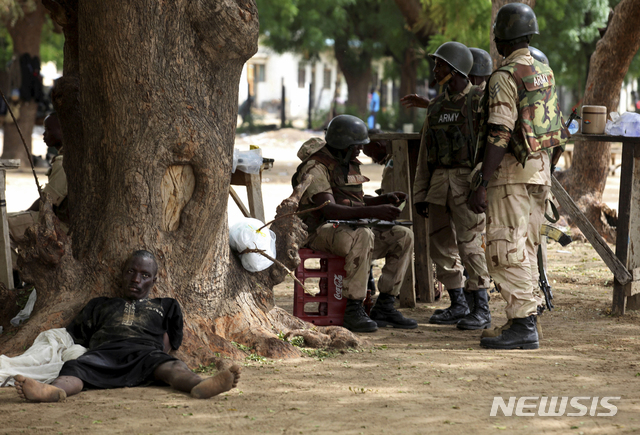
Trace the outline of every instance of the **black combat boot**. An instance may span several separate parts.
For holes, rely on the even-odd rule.
[[[474,306],[473,291],[466,291],[465,289],[464,294],[465,298],[467,302],[467,305],[470,311],[472,312],[474,308]],[[437,309],[432,313],[435,314],[440,314],[446,310],[444,309]]]
[[[457,323],[457,329],[470,330],[485,329],[491,327],[491,316],[488,304],[488,296],[487,289],[479,289],[476,291],[471,292],[473,297],[473,308],[471,308],[471,312]]]
[[[395,297],[389,294],[384,293],[380,293],[375,305],[371,311],[371,319],[375,321],[378,327],[384,327],[389,326],[402,329],[414,329],[418,327],[417,323],[414,319],[406,318],[394,307]]]
[[[363,301],[348,299],[343,319],[343,326],[353,332],[375,332],[378,328],[377,324],[367,316],[363,305]]]
[[[485,348],[494,349],[539,349],[538,335],[536,328],[537,320],[537,316],[529,316],[525,318],[517,318],[511,319],[512,323],[509,329],[503,330],[501,335],[494,337],[485,337],[481,339],[480,345]]]
[[[439,313],[434,313],[429,320],[429,323],[436,324],[456,324],[461,319],[470,313],[463,290],[461,287],[456,289],[447,289],[451,300],[451,306]]]

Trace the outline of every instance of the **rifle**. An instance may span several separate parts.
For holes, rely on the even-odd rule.
[[[552,291],[552,289],[549,283],[544,264],[544,260],[542,250],[542,246],[540,245],[537,253],[539,276],[539,286],[545,297],[546,308],[550,311],[554,308],[552,301],[554,297]],[[563,247],[572,242],[572,238],[560,230],[547,224],[543,224],[540,231],[541,235],[546,236],[560,243]]]
[[[355,220],[328,220],[324,222],[332,224],[334,228],[336,228],[341,225],[348,225],[354,227],[364,227],[387,226],[393,226],[398,225],[405,226],[409,226],[414,225],[412,221],[399,220],[393,221],[389,221],[377,219],[359,219]]]

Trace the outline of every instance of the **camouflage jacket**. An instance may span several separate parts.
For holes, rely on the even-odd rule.
[[[500,68],[496,71],[504,71],[510,74],[516,83],[518,96],[518,118],[512,133],[509,146],[518,161],[524,166],[528,156],[542,149],[546,149],[564,145],[569,136],[568,130],[564,126],[559,106],[553,72],[549,67],[534,59],[532,66],[518,63],[511,63]]]
[[[336,202],[344,204],[343,200],[347,200],[351,203],[364,203],[364,193],[362,184],[370,179],[361,174],[360,169],[361,162],[354,160],[350,162],[348,171],[345,175],[345,169],[326,147],[326,143],[321,138],[312,138],[304,143],[298,152],[298,156],[302,161],[292,178],[292,185],[295,189],[304,174],[309,173],[315,177],[302,198],[298,210],[303,211],[319,206],[312,202],[312,196],[323,192],[332,193]],[[325,221],[321,210],[305,214],[300,217],[308,228],[310,234]]]

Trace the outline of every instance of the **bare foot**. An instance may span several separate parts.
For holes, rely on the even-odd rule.
[[[52,385],[42,383],[21,375],[17,375],[14,377],[15,381],[15,387],[18,394],[22,399],[38,402],[56,402],[66,400],[66,395],[65,391]]]
[[[236,387],[240,377],[241,367],[237,365],[232,365],[230,368],[219,373],[215,376],[204,380],[191,389],[190,395],[194,398],[203,399],[207,399]]]

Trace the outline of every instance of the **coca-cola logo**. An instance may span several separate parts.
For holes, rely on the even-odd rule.
[[[337,300],[341,300],[343,298],[342,294],[343,288],[343,276],[341,275],[335,275],[334,273],[334,278],[335,292],[334,296]]]

